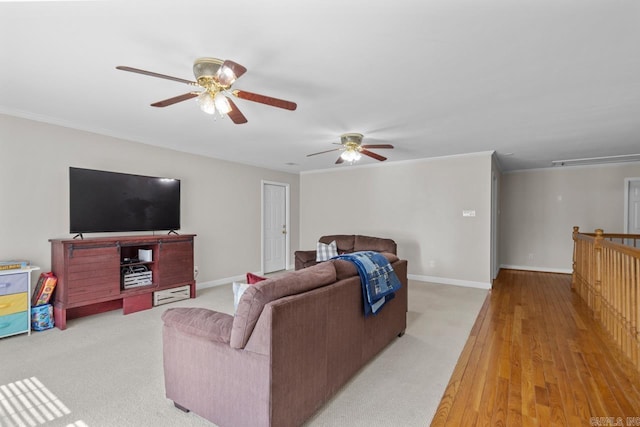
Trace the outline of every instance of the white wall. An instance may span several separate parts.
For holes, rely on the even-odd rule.
[[[50,270],[50,238],[69,238],[69,193],[68,170],[70,166],[154,176],[164,176],[181,179],[181,233],[197,233],[195,240],[195,262],[200,271],[198,282],[214,281],[260,270],[261,198],[261,180],[289,183],[291,192],[291,252],[296,251],[299,239],[299,176],[160,148],[0,114],[0,259],[28,259],[46,271]],[[100,235],[91,233],[84,238]]]
[[[473,154],[367,166],[346,166],[336,170],[302,173],[300,181],[300,200],[301,236],[300,245],[301,249],[315,249],[318,237],[329,234],[360,234],[394,239],[398,245],[399,256],[408,260],[409,273],[413,278],[488,288],[490,283],[491,153]],[[462,210],[476,210],[476,217],[463,218]]]
[[[572,237],[572,226],[579,226],[581,231],[592,232],[597,228],[602,228],[605,232],[624,233],[624,182],[626,177],[640,177],[640,162],[614,165],[562,167],[506,173],[502,175],[500,225],[501,229],[500,256],[502,266],[548,271],[571,272],[573,244]]]

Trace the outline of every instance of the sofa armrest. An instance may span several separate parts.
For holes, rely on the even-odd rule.
[[[166,310],[162,315],[165,327],[171,327],[185,334],[200,337],[210,341],[229,344],[233,320],[233,316],[203,308],[189,308],[181,307]]]
[[[316,260],[317,252],[316,250],[307,250],[303,251],[302,250],[298,251],[295,251],[294,255],[295,259],[295,270],[299,270],[316,264]]]

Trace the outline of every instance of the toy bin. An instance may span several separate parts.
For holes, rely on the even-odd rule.
[[[50,329],[54,327],[54,323],[53,308],[51,304],[46,304],[33,307],[32,306],[31,313],[32,330],[39,331]]]

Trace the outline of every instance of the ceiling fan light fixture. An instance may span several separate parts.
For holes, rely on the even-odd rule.
[[[351,164],[358,161],[365,155],[379,161],[385,161],[387,158],[369,150],[370,149],[392,149],[395,147],[390,144],[370,144],[362,145],[363,135],[358,133],[346,133],[341,135],[341,143],[339,144],[333,143],[342,147],[310,154],[307,155],[307,157],[335,151],[341,151],[340,157],[337,159],[336,164],[340,164],[346,161]]]
[[[215,114],[216,110],[216,105],[214,99],[208,91],[203,91],[196,99],[201,110],[206,113],[211,115]]]
[[[230,104],[229,101],[225,95],[220,92],[218,92],[213,98],[214,103],[215,107],[217,110],[221,115],[225,115],[229,113],[232,109]]]
[[[174,81],[201,88],[201,91],[193,91],[150,104],[154,107],[164,107],[195,98],[202,111],[215,117],[216,110],[223,118],[226,114],[234,124],[240,124],[247,123],[247,119],[230,98],[233,96],[246,100],[293,111],[298,107],[296,103],[251,92],[238,90],[231,90],[231,85],[248,70],[245,67],[233,61],[207,57],[203,57],[195,60],[193,64],[193,71],[196,81],[189,80],[126,66],[117,66],[116,69]]]
[[[345,161],[352,163],[357,161],[361,159],[361,153],[356,150],[350,149],[344,150],[340,157]]]
[[[237,76],[235,74],[232,69],[226,66],[221,66],[218,70],[216,77],[221,86],[230,86],[237,80]]]

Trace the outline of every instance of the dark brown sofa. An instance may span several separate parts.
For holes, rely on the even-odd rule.
[[[350,253],[358,251],[373,251],[385,253],[397,254],[397,246],[394,240],[390,239],[357,235],[328,235],[320,237],[319,242],[328,244],[335,240],[336,242],[339,254]],[[317,250],[302,250],[294,252],[295,260],[295,270],[299,270],[317,264],[316,258],[317,254]]]
[[[222,427],[300,426],[326,402],[362,367],[405,330],[407,306],[407,262],[391,254],[386,255],[403,285],[394,297],[374,316],[364,317],[361,282],[353,263],[342,260],[334,260],[265,280],[249,287],[241,297],[235,316],[202,308],[171,308],[163,314],[163,349],[166,395],[179,408],[192,411]]]

